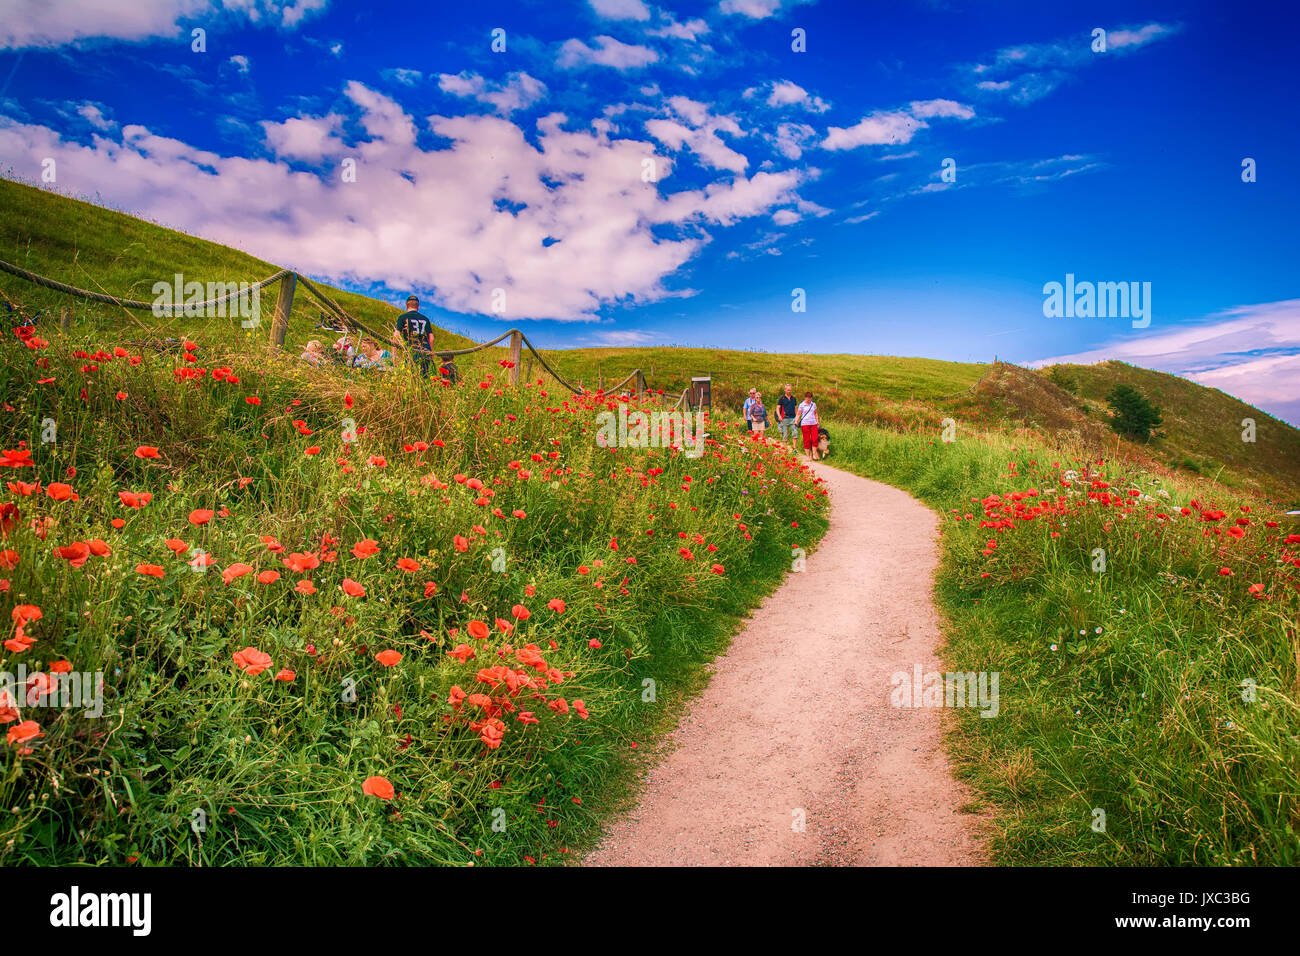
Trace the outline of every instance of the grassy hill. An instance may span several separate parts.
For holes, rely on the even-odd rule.
[[[750,386],[758,386],[771,401],[785,381],[814,391],[827,421],[870,424],[900,431],[939,429],[941,420],[951,417],[963,427],[999,433],[1012,426],[1027,426],[1055,439],[1080,441],[1119,456],[1214,477],[1227,484],[1295,500],[1300,493],[1300,431],[1230,396],[1171,375],[1113,362],[1036,371],[1003,364],[978,364],[886,356],[791,354],[673,347],[548,349],[544,341],[535,343],[564,376],[591,389],[618,382],[638,366],[645,370],[651,388],[678,395],[694,374],[712,375],[715,407],[737,410]],[[153,283],[179,272],[196,281],[256,280],[277,271],[277,266],[228,247],[198,239],[132,216],[0,178],[0,258],[72,285],[148,300]],[[39,315],[42,326],[57,325],[59,308],[70,308],[78,334],[91,335],[131,325],[140,339],[155,335],[202,335],[206,341],[247,349],[260,347],[269,337],[269,321],[253,332],[241,330],[236,320],[157,319],[67,297],[0,273],[0,291]],[[1161,406],[1166,423],[1149,445],[1140,446],[1121,440],[1107,428],[1106,393],[1120,382],[1133,385]],[[372,328],[387,329],[399,311],[393,305],[325,285],[325,293]],[[300,289],[296,297],[285,345],[295,354],[310,338],[328,337],[314,328],[322,310]],[[490,352],[460,361],[464,377],[489,372],[502,354]],[[451,348],[468,347],[470,340],[442,329],[437,342]],[[1243,417],[1257,421],[1256,442],[1241,441]],[[262,304],[269,316],[276,295],[272,287]],[[526,359],[525,371],[539,375]]]
[[[106,721],[0,703],[7,744],[0,752],[0,863],[557,863],[590,841],[743,613],[782,579],[793,547],[813,547],[826,526],[826,500],[807,470],[781,447],[740,440],[727,420],[714,421],[705,455],[597,446],[594,422],[611,401],[550,386],[503,389],[493,353],[462,364],[467,387],[443,390],[401,370],[385,375],[299,364],[294,355],[314,330],[316,310],[299,295],[284,354],[266,351],[267,328],[246,332],[229,320],[160,320],[71,301],[0,273],[0,290],[37,316],[35,335],[0,339],[0,469],[0,620],[13,623],[0,670],[103,672]],[[694,374],[712,374],[716,411],[733,411],[751,384],[774,396],[783,380],[814,390],[835,435],[835,463],[910,490],[944,515],[938,600],[949,668],[1002,674],[1002,718],[951,715],[949,751],[994,820],[994,858],[1007,863],[1239,865],[1300,862],[1300,649],[1293,630],[1300,596],[1300,529],[1277,511],[1300,490],[1300,433],[1215,390],[1121,363],[1034,370],[907,358],[648,348],[547,351],[562,372],[591,386],[642,367],[669,398]],[[201,280],[257,279],[275,265],[111,211],[0,180],[0,257],[65,282],[141,298],[176,270]],[[1161,405],[1166,423],[1149,445],[1130,444],[1106,427],[1105,394],[1126,381]],[[367,323],[387,325],[395,307],[332,289],[328,293]],[[161,334],[196,339],[192,353],[131,344]],[[53,317],[67,304],[77,317],[66,338]],[[1257,442],[1241,442],[1243,417],[1257,419]],[[956,441],[940,438],[943,419],[956,423]]]
[[[1212,476],[1229,485],[1294,497],[1300,488],[1300,431],[1230,396],[1171,375],[1112,362],[1033,371],[1019,367],[873,355],[814,355],[671,347],[552,349],[536,343],[564,376],[591,389],[618,382],[636,367],[645,369],[650,386],[677,395],[695,374],[712,375],[714,406],[735,410],[751,386],[760,387],[771,402],[785,382],[813,390],[828,421],[871,424],[898,430],[938,429],[949,416],[961,425],[994,432],[1023,425],[1063,439],[1078,440],[1125,457]],[[257,280],[275,272],[279,267],[225,246],[198,239],[122,213],[7,180],[0,180],[0,259],[77,286],[148,300],[153,283],[179,272],[198,281]],[[77,332],[88,335],[133,325],[140,335],[202,335],[206,341],[247,349],[261,346],[269,336],[269,319],[259,330],[242,331],[234,319],[161,319],[70,298],[0,273],[0,291],[40,315],[42,325],[56,324],[59,308],[70,308]],[[1106,426],[1105,394],[1121,381],[1135,386],[1163,409],[1166,424],[1148,446],[1120,440]],[[390,304],[321,284],[329,296],[372,328],[387,330],[399,311]],[[314,328],[322,310],[300,289],[295,299],[285,346],[295,354],[309,339],[326,337]],[[489,371],[502,355],[491,352],[460,361],[466,378]],[[437,342],[453,349],[474,344],[463,337],[441,329]],[[1241,441],[1241,421],[1249,416],[1258,423],[1255,443]],[[262,301],[267,316],[274,304],[274,286]],[[525,360],[525,371],[540,374]]]

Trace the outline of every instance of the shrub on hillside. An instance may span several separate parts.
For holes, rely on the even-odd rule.
[[[1118,384],[1112,389],[1107,398],[1112,414],[1110,426],[1118,433],[1133,440],[1146,443],[1150,439],[1152,430],[1162,424],[1163,419],[1158,408],[1133,387],[1125,384]]]

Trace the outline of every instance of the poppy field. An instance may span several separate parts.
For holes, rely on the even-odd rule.
[[[944,657],[952,669],[1001,674],[1001,707],[993,720],[967,710],[953,714],[947,741],[962,776],[974,786],[977,810],[992,820],[994,860],[1011,864],[1100,865],[1297,865],[1300,850],[1300,522],[1284,513],[1297,504],[1163,468],[1135,455],[1111,461],[1089,450],[1047,440],[1029,430],[971,432],[945,444],[937,426],[929,433],[843,426],[836,429],[837,465],[906,488],[942,513],[943,553],[937,596],[946,619]]]
[[[626,783],[744,613],[788,571],[792,547],[812,548],[826,527],[827,496],[799,460],[712,421],[701,458],[679,450],[602,447],[596,417],[629,398],[567,392],[539,381],[511,389],[504,366],[448,389],[398,370],[383,376],[310,368],[273,354],[252,356],[188,341],[161,350],[124,342],[85,342],[25,326],[9,333],[0,347],[0,605],[6,630],[0,670],[20,677],[4,690],[0,862],[8,864],[554,864],[569,861],[626,792]],[[85,675],[77,708],[59,695],[73,675]]]

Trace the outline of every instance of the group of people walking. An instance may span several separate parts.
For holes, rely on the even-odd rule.
[[[802,401],[797,400],[793,393],[793,386],[788,383],[783,386],[783,393],[777,400],[775,418],[778,430],[779,439],[797,449],[801,438],[803,451],[813,460],[818,460],[820,447],[818,410],[811,391],[806,391]],[[748,431],[760,436],[764,436],[771,415],[758,389],[752,387],[743,405],[743,412]]]

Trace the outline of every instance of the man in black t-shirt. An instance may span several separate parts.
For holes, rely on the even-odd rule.
[[[793,442],[795,436],[798,432],[795,420],[795,414],[798,403],[792,392],[792,384],[785,384],[783,394],[778,401],[778,426],[780,440]]]
[[[407,311],[397,318],[394,342],[404,342],[410,350],[424,377],[428,377],[431,369],[434,338],[431,321],[419,311],[419,298],[412,294],[406,301]]]

